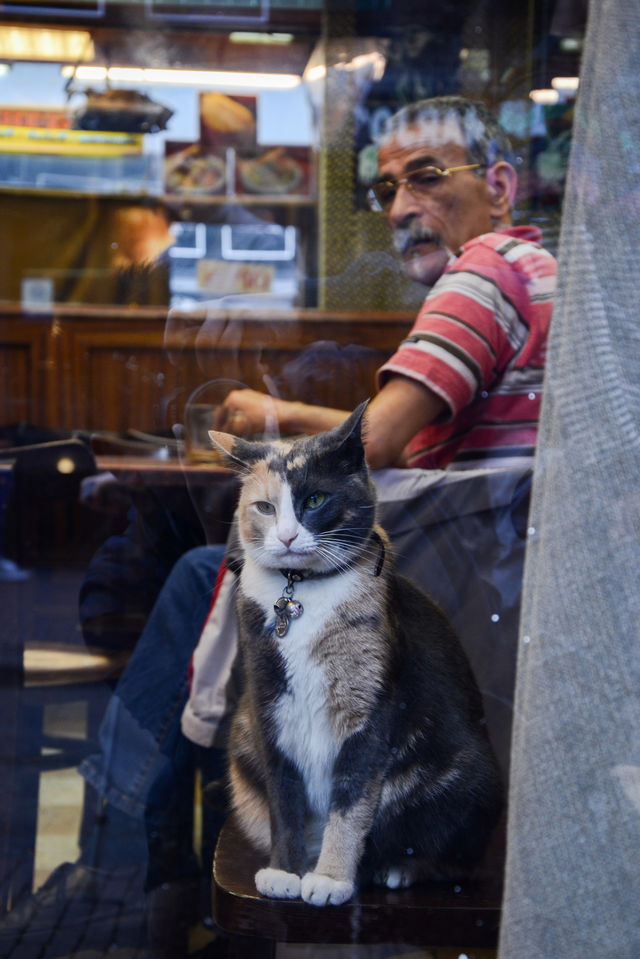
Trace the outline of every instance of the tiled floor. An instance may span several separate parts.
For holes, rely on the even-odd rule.
[[[35,863],[34,885],[38,889],[60,862],[74,862],[79,854],[79,846],[77,841],[79,806],[81,802],[83,782],[75,770],[64,770],[56,773],[46,773],[42,775],[40,786],[40,803]]]
[[[34,887],[39,888],[60,862],[74,862],[79,854],[78,836],[83,799],[84,781],[75,769],[66,769],[43,773],[40,777],[38,823],[36,845]],[[66,735],[73,735],[74,731],[80,733],[84,730],[85,714],[83,703],[53,704],[47,708],[45,718],[48,730],[55,730]]]

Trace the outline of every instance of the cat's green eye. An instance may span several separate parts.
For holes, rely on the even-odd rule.
[[[321,492],[316,492],[307,497],[304,503],[304,507],[308,509],[316,509],[324,503],[326,499],[326,495]]]
[[[259,501],[254,504],[260,513],[267,515],[271,515],[275,513],[275,506],[271,503],[267,501]]]

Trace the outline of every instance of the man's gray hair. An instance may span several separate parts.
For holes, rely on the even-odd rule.
[[[512,161],[512,148],[509,138],[489,108],[482,101],[474,101],[458,96],[442,96],[422,100],[404,107],[389,118],[384,127],[378,146],[393,137],[409,136],[409,130],[415,136],[414,130],[431,123],[453,121],[461,133],[467,151],[469,163],[480,163],[488,167],[500,160]]]

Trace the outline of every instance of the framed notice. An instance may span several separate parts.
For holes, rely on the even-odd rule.
[[[11,0],[11,2],[0,2],[0,14],[15,14],[38,15],[56,17],[89,17],[96,18],[104,16],[105,10],[105,0],[61,0],[61,3],[56,0]]]
[[[235,0],[219,0],[213,5],[210,0],[147,0],[146,6],[149,17],[167,20],[182,21],[201,21],[209,24],[229,27],[234,26],[258,26],[269,21],[270,0],[261,0],[257,6],[239,3]]]

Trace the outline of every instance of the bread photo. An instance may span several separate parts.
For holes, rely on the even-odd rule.
[[[255,124],[255,117],[249,108],[237,100],[222,93],[207,92],[201,94],[200,103],[200,110],[202,122],[209,130],[221,133],[237,133],[254,130]]]

